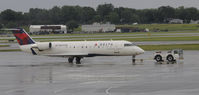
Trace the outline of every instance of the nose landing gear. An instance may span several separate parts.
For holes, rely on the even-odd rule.
[[[132,63],[135,63],[136,59],[134,58],[137,56],[133,55],[132,58]]]
[[[133,55],[132,58],[132,64],[135,65],[135,61],[136,61],[135,57],[137,56]]]

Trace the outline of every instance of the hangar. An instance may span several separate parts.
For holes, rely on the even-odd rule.
[[[116,28],[117,27],[113,24],[108,23],[104,24],[96,23],[94,23],[90,25],[82,25],[82,31],[85,32],[91,33],[102,32],[114,32]]]

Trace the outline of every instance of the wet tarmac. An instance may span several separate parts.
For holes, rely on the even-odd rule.
[[[100,57],[86,58],[82,61],[83,65],[68,64],[66,58],[47,57],[41,56],[35,56],[31,55],[21,52],[0,52],[0,89],[1,95],[198,95],[199,91],[199,63],[197,59],[199,59],[199,51],[184,51],[184,60],[179,62],[176,64],[157,64],[152,60],[144,60],[144,62],[137,62],[136,65],[132,65],[131,61],[131,57],[126,56],[124,57]],[[143,55],[141,55],[136,58],[140,58],[151,59],[152,57],[153,51],[148,51]]]

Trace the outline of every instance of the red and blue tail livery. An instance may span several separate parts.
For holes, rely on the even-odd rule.
[[[35,44],[35,43],[34,39],[33,41],[31,37],[30,39],[30,37],[26,32],[24,29],[20,28],[15,28],[17,29],[12,29],[12,31],[17,40],[20,45],[26,45],[31,44]]]

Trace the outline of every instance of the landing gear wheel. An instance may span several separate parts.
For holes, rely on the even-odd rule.
[[[73,63],[74,57],[69,57],[68,60],[69,63]]]
[[[156,55],[154,59],[158,62],[164,61],[162,59],[162,56],[158,55]]]
[[[168,55],[167,58],[168,61],[170,62],[174,62],[175,61],[173,56],[172,55]]]
[[[81,57],[76,57],[76,64],[81,64]]]
[[[135,57],[137,56],[133,55],[132,58],[132,64],[135,65],[137,64],[135,63],[136,61]]]

